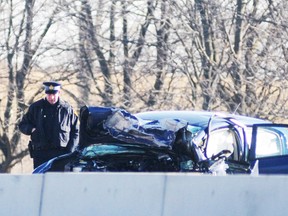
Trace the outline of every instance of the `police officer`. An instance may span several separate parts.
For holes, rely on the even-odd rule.
[[[46,97],[31,104],[27,112],[23,117],[19,125],[19,130],[26,135],[30,135],[29,149],[30,155],[33,159],[34,167],[35,168],[54,157],[67,153],[72,152],[78,143],[79,139],[79,134],[78,117],[74,112],[72,107],[66,102],[60,99],[60,94],[61,84],[53,81],[51,82],[44,82]]]

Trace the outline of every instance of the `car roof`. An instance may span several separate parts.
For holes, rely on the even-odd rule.
[[[224,120],[222,119],[225,118],[232,118],[238,121],[247,126],[252,126],[253,124],[270,123],[269,121],[258,118],[250,117],[242,115],[231,114],[223,112],[207,111],[186,111],[174,110],[168,111],[170,110],[166,110],[164,111],[153,111],[141,112],[134,115],[138,117],[145,120],[157,120],[167,118],[179,119],[183,119],[189,122],[189,124],[194,125],[204,126],[208,124],[210,118],[214,116],[218,116],[223,118],[220,118],[216,118],[212,121],[216,121],[220,122]]]

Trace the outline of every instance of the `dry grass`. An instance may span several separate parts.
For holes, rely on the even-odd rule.
[[[33,170],[33,162],[32,158],[29,157],[31,156],[27,156],[25,157],[11,169],[11,174],[31,174]]]

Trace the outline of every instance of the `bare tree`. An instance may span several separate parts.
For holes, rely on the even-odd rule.
[[[156,42],[157,58],[156,62],[157,68],[156,76],[155,78],[154,87],[149,96],[149,99],[147,103],[147,106],[152,106],[156,104],[157,98],[157,97],[162,89],[164,84],[164,78],[167,71],[168,63],[167,65],[168,56],[168,52],[169,40],[168,42],[169,35],[169,31],[171,23],[170,22],[170,17],[169,12],[171,12],[170,6],[168,2],[167,0],[160,1],[161,6],[160,7],[161,12],[161,16],[159,20],[157,20],[154,16],[155,22],[159,24],[156,27],[156,36],[157,44]]]
[[[17,129],[17,124],[14,122],[21,118],[21,111],[25,110],[24,95],[24,82],[30,71],[33,57],[41,42],[50,27],[55,10],[39,38],[32,49],[33,10],[34,6],[34,0],[26,0],[24,6],[24,7],[21,11],[22,16],[18,17],[20,19],[19,26],[14,26],[13,16],[18,12],[14,10],[12,3],[7,18],[9,21],[8,29],[5,36],[6,40],[5,45],[5,49],[7,53],[6,58],[8,69],[8,78],[7,82],[8,84],[5,109],[3,119],[1,118],[1,141],[0,148],[2,157],[0,165],[0,171],[5,172],[9,171],[11,167],[21,160],[28,153],[27,148],[19,152],[20,135]],[[22,61],[19,68],[14,66],[14,61],[19,58],[19,54],[23,56]],[[15,110],[15,101],[17,109],[16,116],[12,115]],[[23,50],[19,49],[23,45]]]
[[[234,1],[210,2],[198,0],[195,3],[175,5],[175,10],[179,11],[179,17],[183,20],[181,25],[177,22],[176,34],[187,56],[183,58],[186,62],[181,60],[182,64],[179,70],[186,74],[193,90],[194,100],[199,101],[202,105],[202,109],[216,109],[227,110],[231,112],[237,111],[238,113],[269,118],[269,114],[275,110],[275,103],[279,108],[284,107],[287,102],[284,89],[287,89],[287,83],[282,81],[280,77],[286,76],[284,70],[277,67],[285,62],[285,55],[283,51],[283,46],[288,47],[282,43],[285,36],[279,32],[287,32],[287,26],[284,21],[282,9],[288,6],[284,1],[279,1],[269,2],[259,5],[258,1],[252,1],[248,3],[240,0]],[[191,35],[192,43],[187,43],[187,34]],[[181,28],[185,28],[187,33],[180,32]],[[278,114],[283,111],[276,108]],[[278,22],[270,21],[272,20],[279,20]]]
[[[123,107],[132,112],[155,109],[196,109],[228,111],[275,120],[285,120],[288,114],[287,105],[288,33],[287,0],[263,1],[253,1],[235,0],[213,1],[194,0],[188,1],[156,0],[138,1],[127,0],[97,1],[83,0],[79,1],[69,0],[63,1],[51,0],[45,1],[21,0],[17,1],[1,1],[0,6],[1,13],[0,22],[0,64],[1,68],[0,109],[0,166],[1,172],[9,172],[10,168],[28,153],[26,147],[19,147],[25,141],[18,132],[17,123],[24,111],[42,92],[41,83],[45,79],[55,79],[64,83],[63,90],[78,108],[85,104]]]

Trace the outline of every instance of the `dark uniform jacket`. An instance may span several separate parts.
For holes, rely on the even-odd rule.
[[[30,106],[28,111],[23,117],[19,125],[19,128],[21,132],[27,135],[30,135],[33,148],[35,151],[40,150],[60,149],[64,149],[68,152],[73,151],[79,141],[79,135],[78,116],[74,112],[72,108],[68,103],[64,101],[59,98],[58,102],[52,106],[45,98],[37,101]],[[36,130],[32,132],[32,128],[36,128]]]

